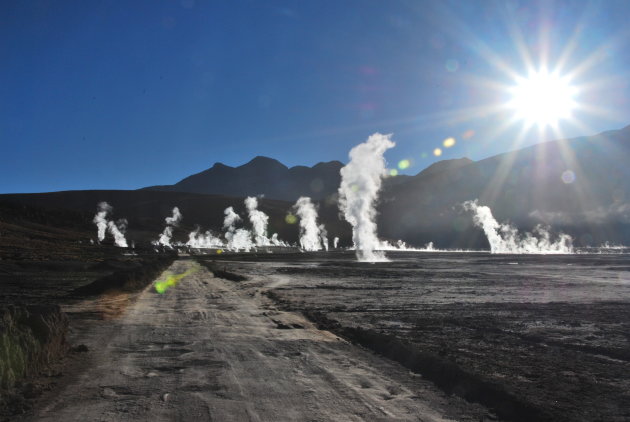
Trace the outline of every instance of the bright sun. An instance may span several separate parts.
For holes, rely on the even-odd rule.
[[[577,103],[574,99],[577,89],[571,85],[568,77],[562,77],[556,74],[540,71],[530,74],[528,78],[518,78],[516,85],[510,90],[512,97],[508,104],[516,113],[515,117],[524,121],[530,126],[535,124],[541,127],[551,126],[555,128],[560,120],[570,118]]]

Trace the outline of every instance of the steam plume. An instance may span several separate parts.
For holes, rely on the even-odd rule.
[[[333,246],[336,250],[338,247],[339,238],[338,237],[334,237],[333,242]]]
[[[263,212],[257,209],[258,203],[256,197],[247,197],[245,200],[245,204],[248,211],[249,218],[253,228],[253,236],[257,246],[269,246],[271,243],[267,236],[267,229],[269,217]]]
[[[182,219],[182,215],[177,206],[172,209],[172,217],[165,217],[166,226],[164,230],[161,234],[158,243],[163,246],[171,247],[171,239],[174,227],[177,227]]]
[[[98,241],[101,242],[104,240],[106,232],[107,226],[107,214],[111,212],[112,208],[107,202],[103,201],[97,205],[97,212],[93,220],[97,227],[97,233]]]
[[[376,213],[375,204],[382,182],[382,178],[386,169],[383,155],[386,150],[395,146],[395,143],[390,140],[391,135],[384,135],[377,133],[369,137],[367,141],[356,146],[349,152],[350,162],[341,169],[341,184],[339,189],[340,199],[340,208],[346,219],[353,227],[353,241],[357,256],[359,261],[386,261],[385,254],[375,251],[379,244],[375,219]]]
[[[479,205],[477,200],[473,201],[467,201],[463,203],[463,209],[474,212],[473,219],[475,225],[482,228],[490,244],[491,253],[534,254],[546,254],[553,253],[568,254],[573,253],[573,248],[571,236],[561,233],[556,241],[552,243],[549,231],[540,225],[536,226],[533,234],[527,232],[523,235],[519,234],[518,229],[510,224],[499,224],[493,216],[490,207]]]
[[[322,223],[319,227],[319,233],[321,241],[322,244],[325,250],[328,251],[329,247],[327,230],[326,230],[324,225]]]
[[[115,224],[112,220],[107,222],[107,228],[110,233],[114,238],[115,245],[119,247],[128,247],[128,244],[124,234],[126,230],[128,223],[126,219],[119,219]]]
[[[320,228],[317,224],[317,210],[309,197],[300,197],[296,202],[293,207],[300,218],[300,235],[299,242],[302,249],[306,251],[317,251],[321,249],[320,240]]]
[[[235,224],[241,220],[240,216],[234,211],[233,207],[229,207],[224,210],[225,217],[223,226],[225,230],[226,246],[228,249],[237,251],[242,249],[249,252],[253,246],[251,238],[251,234],[248,230],[242,229],[236,229]]]
[[[195,248],[218,248],[223,247],[223,242],[209,230],[204,233],[200,233],[200,229],[198,226],[193,232],[189,233],[189,239],[186,245]]]
[[[108,230],[114,238],[115,245],[119,247],[128,247],[128,244],[124,234],[126,230],[128,223],[126,219],[119,219],[116,223],[107,220],[107,216],[113,209],[108,203],[103,201],[97,205],[97,212],[93,220],[97,227],[97,233],[98,241],[102,243]]]

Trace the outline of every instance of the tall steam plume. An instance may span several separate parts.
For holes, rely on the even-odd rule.
[[[317,251],[321,249],[320,238],[320,228],[317,223],[317,210],[309,197],[300,197],[296,202],[293,207],[300,218],[299,224],[300,226],[300,235],[299,242],[302,249],[306,251]]]
[[[549,231],[541,225],[535,226],[533,234],[526,232],[523,236],[519,233],[517,228],[509,224],[503,223],[498,223],[493,216],[490,207],[479,205],[477,200],[473,201],[467,201],[463,203],[464,209],[474,213],[473,218],[474,224],[483,229],[491,248],[491,253],[530,254],[548,254],[552,253],[565,254],[569,254],[573,253],[573,248],[571,236],[561,233],[556,241],[552,243]]]
[[[353,226],[353,241],[358,260],[371,262],[387,260],[383,252],[375,251],[380,243],[377,236],[377,227],[375,221],[376,213],[375,204],[382,182],[382,177],[385,173],[386,167],[383,155],[386,150],[395,146],[394,142],[390,140],[391,135],[384,135],[377,133],[369,137],[367,141],[356,146],[349,152],[350,162],[341,169],[341,184],[339,189],[340,199],[340,208],[348,222]]]
[[[112,211],[112,207],[106,202],[104,201],[97,204],[97,212],[93,220],[97,227],[97,233],[98,241],[101,242],[104,240],[107,228],[107,215]]]
[[[166,226],[164,230],[161,234],[158,243],[163,246],[171,247],[171,239],[174,227],[177,227],[182,219],[182,215],[177,206],[172,209],[172,216],[165,218]]]
[[[245,200],[245,205],[248,211],[250,221],[253,227],[253,235],[256,246],[268,246],[272,244],[267,236],[267,229],[269,217],[263,212],[257,209],[258,202],[256,197],[247,197]]]
[[[319,234],[321,241],[322,245],[327,252],[329,248],[328,237],[328,233],[323,223],[319,227]]]
[[[93,220],[97,227],[97,233],[98,241],[102,243],[108,230],[113,237],[115,245],[119,247],[128,247],[128,244],[124,234],[128,224],[126,219],[119,219],[116,223],[112,221],[107,221],[107,216],[113,209],[108,203],[103,201],[97,205],[97,212]]]

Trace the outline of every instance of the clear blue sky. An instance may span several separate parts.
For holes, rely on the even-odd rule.
[[[522,138],[523,122],[507,124],[513,113],[496,106],[506,101],[512,73],[526,75],[528,62],[535,68],[545,56],[551,68],[562,60],[564,73],[576,71],[573,84],[580,88],[576,99],[582,106],[556,130],[567,136],[586,135],[630,124],[629,49],[630,2],[626,1],[384,1],[237,1],[178,0],[174,1],[89,1],[3,0],[0,4],[0,192],[35,192],[72,189],[132,189],[149,185],[174,183],[217,162],[239,166],[257,155],[271,156],[290,166],[333,160],[347,161],[348,150],[374,132],[393,133],[397,146],[385,155],[392,167],[405,158],[412,163],[403,173],[414,174],[439,159],[463,157],[479,159],[556,136],[551,129],[527,131]],[[456,145],[444,149],[442,141],[453,136]],[[444,153],[438,158],[432,152],[441,145]]]

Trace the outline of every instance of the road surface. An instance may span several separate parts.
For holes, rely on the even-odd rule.
[[[84,340],[89,349],[83,370],[75,374],[41,399],[26,420],[39,421],[191,421],[195,420],[238,421],[351,421],[405,420],[414,421],[479,420],[484,410],[454,397],[447,397],[429,383],[396,364],[355,346],[313,326],[300,315],[278,311],[260,293],[265,287],[247,289],[237,283],[214,277],[212,273],[192,260],[179,259],[168,270],[176,274],[194,270],[161,295],[151,286],[147,287],[126,311],[96,328]]]

